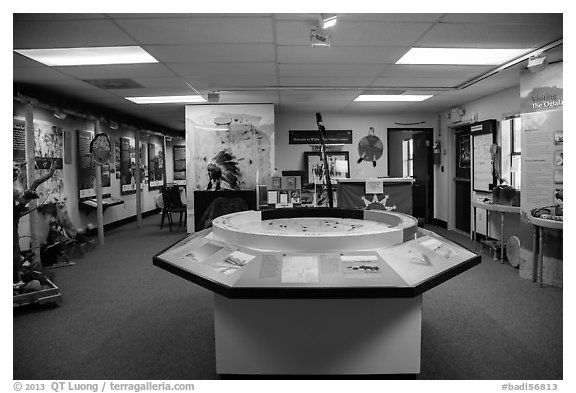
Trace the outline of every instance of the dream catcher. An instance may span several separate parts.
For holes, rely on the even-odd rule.
[[[363,161],[372,162],[373,166],[376,167],[376,161],[382,156],[383,152],[383,144],[379,137],[374,134],[374,127],[370,127],[368,135],[363,137],[360,141],[358,145],[358,152],[360,157],[357,162],[360,163]]]

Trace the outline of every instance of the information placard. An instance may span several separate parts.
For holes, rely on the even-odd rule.
[[[473,134],[473,191],[490,192],[494,184],[494,178],[492,164],[491,147],[493,143],[493,133],[489,133]]]

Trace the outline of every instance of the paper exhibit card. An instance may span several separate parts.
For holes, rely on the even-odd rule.
[[[440,255],[447,259],[449,259],[459,254],[453,247],[452,247],[436,239],[430,238],[420,243],[422,246]]]
[[[319,276],[318,257],[314,256],[283,256],[281,283],[319,283]]]
[[[194,262],[201,262],[205,260],[209,257],[224,248],[210,243],[206,243],[200,247],[192,250],[185,254],[184,257]]]
[[[213,269],[226,275],[230,275],[240,269],[255,258],[255,256],[250,254],[244,253],[240,251],[235,251],[223,260],[212,264]]]
[[[341,259],[344,274],[348,274],[356,276],[365,276],[370,275],[377,274],[381,273],[381,268],[380,264],[376,255],[341,255],[340,259]]]

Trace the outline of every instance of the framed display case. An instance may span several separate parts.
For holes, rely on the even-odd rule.
[[[342,152],[326,152],[327,159],[330,172],[331,179],[334,180],[351,177],[350,176],[349,152],[344,151]],[[322,183],[323,164],[320,152],[305,152],[304,155],[305,160],[306,184],[314,183],[318,184]]]

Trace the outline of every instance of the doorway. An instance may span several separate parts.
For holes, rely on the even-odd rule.
[[[470,234],[471,214],[471,158],[470,125],[459,127],[454,130],[455,140],[455,161],[454,165],[455,170],[454,174],[455,198],[455,215],[454,228],[467,234]]]
[[[413,207],[412,215],[418,219],[419,223],[428,223],[432,221],[433,217],[433,195],[434,185],[432,153],[433,128],[388,128],[388,175],[391,177],[412,177],[414,180],[412,191]]]

